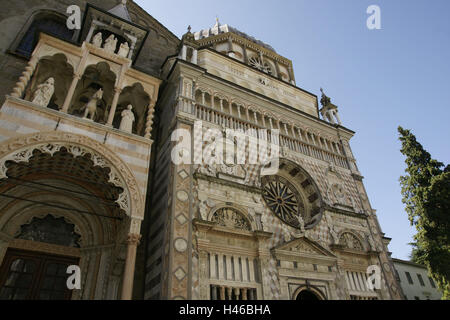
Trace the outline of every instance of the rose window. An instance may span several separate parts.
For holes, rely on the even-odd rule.
[[[268,177],[263,179],[263,197],[269,207],[273,212],[276,215],[287,224],[295,228],[302,229],[304,228],[305,211],[305,207],[301,199],[300,195],[292,184],[285,178],[278,176]]]

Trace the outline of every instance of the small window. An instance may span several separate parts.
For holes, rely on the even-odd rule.
[[[423,288],[425,285],[425,284],[421,275],[419,274],[417,274],[417,276],[419,280],[419,282]]]
[[[399,283],[401,283],[401,279],[397,270],[395,268],[395,274],[397,279]]]
[[[414,284],[411,276],[409,272],[405,272],[405,274],[410,285],[411,283],[411,285]]]
[[[429,281],[432,287],[432,288],[436,288],[436,286],[432,278],[430,277],[429,276]]]

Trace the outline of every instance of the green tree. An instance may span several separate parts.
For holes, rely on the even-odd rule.
[[[403,199],[411,224],[416,227],[417,232],[414,237],[415,243],[413,247],[411,258],[415,261],[425,265],[430,275],[443,293],[443,299],[450,299],[450,165],[444,168],[444,164],[433,159],[417,140],[415,136],[408,130],[399,127],[400,139],[402,146],[401,152],[406,156],[406,175],[400,178]]]
[[[410,246],[412,246],[412,250],[409,259],[410,257],[410,261],[415,263],[424,265],[425,263],[423,260],[424,255],[422,250],[418,247],[417,242],[412,242],[414,243],[409,243]]]

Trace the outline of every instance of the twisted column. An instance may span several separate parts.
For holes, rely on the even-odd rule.
[[[152,100],[148,108],[146,125],[144,138],[149,139],[151,138],[151,134],[152,128],[154,122],[155,102],[153,101]]]
[[[36,68],[38,61],[36,57],[33,57],[29,62],[22,75],[19,79],[19,83],[18,81],[11,94],[11,96],[18,98],[22,98],[23,93],[31,78]]]

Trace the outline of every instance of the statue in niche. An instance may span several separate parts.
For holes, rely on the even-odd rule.
[[[54,87],[54,78],[50,77],[43,83],[37,86],[36,90],[35,90],[32,98],[32,102],[42,107],[47,107],[54,93],[55,88]]]
[[[132,111],[133,108],[132,105],[128,105],[127,109],[124,110],[121,115],[123,117],[122,118],[119,129],[123,131],[128,133],[132,133],[132,130],[133,124],[135,121],[135,117]]]
[[[104,47],[104,48],[106,51],[111,53],[115,53],[115,52],[117,45],[117,41],[118,41],[112,33],[107,39],[105,42]]]
[[[99,89],[93,96],[89,101],[85,107],[84,115],[83,119],[91,119],[93,122],[96,114],[98,101],[102,99],[103,97],[103,90]]]
[[[128,58],[127,57],[128,55],[130,50],[129,46],[127,42],[125,42],[121,44],[119,50],[117,54],[122,57]]]
[[[100,48],[101,48],[103,42],[103,38],[101,32],[98,32],[94,37],[92,41],[92,44],[97,47]]]

